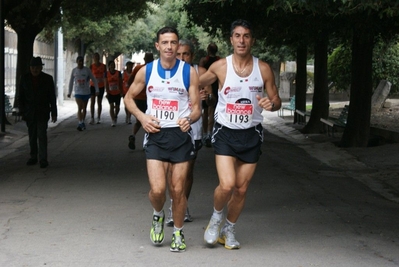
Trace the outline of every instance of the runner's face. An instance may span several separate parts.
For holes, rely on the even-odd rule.
[[[98,63],[100,58],[99,59],[99,55],[98,54],[94,54],[93,59],[94,63]]]
[[[77,60],[77,67],[80,69],[84,68],[83,67],[83,61],[84,60],[81,59]]]
[[[188,45],[180,45],[177,51],[177,58],[188,63],[188,64],[192,64],[193,56],[193,55],[194,54],[190,53],[190,49]]]
[[[173,33],[165,33],[161,35],[160,34],[158,42],[155,43],[156,48],[159,52],[160,54],[160,58],[162,58],[166,60],[169,59],[174,59],[176,58],[177,50],[179,46],[179,41],[177,35]]]
[[[230,38],[230,40],[234,50],[234,53],[240,55],[245,55],[250,54],[252,45],[254,44],[254,39],[251,34],[250,30],[241,26],[237,26],[234,30],[232,35]]]
[[[115,69],[115,63],[110,63],[109,65],[109,69],[112,73]]]

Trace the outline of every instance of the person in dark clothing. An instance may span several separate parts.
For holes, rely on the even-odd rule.
[[[27,165],[35,165],[38,161],[39,156],[40,167],[45,169],[48,165],[47,156],[47,134],[48,122],[51,114],[51,120],[54,124],[57,120],[57,109],[54,80],[52,76],[43,72],[42,73],[43,65],[41,57],[33,57],[30,62],[30,72],[22,76],[21,78],[19,90],[19,108],[22,115],[22,119],[27,123],[30,148],[30,158],[27,162]]]
[[[207,99],[202,101],[203,113],[202,115],[203,119],[203,144],[207,147],[211,147],[211,138],[210,138],[214,121],[214,113],[218,98],[218,83],[216,82],[211,85],[212,91],[208,93]],[[205,68],[207,71],[211,65],[215,62],[221,58],[215,54],[218,52],[218,46],[214,43],[210,43],[207,48],[207,56],[200,59],[199,66]]]

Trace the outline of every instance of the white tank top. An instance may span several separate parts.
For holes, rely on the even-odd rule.
[[[262,108],[258,105],[258,101],[256,98],[256,94],[263,98],[264,92],[264,85],[258,63],[258,58],[253,57],[253,64],[252,73],[246,77],[240,77],[235,72],[232,63],[232,55],[225,58],[227,63],[226,78],[224,84],[218,94],[218,102],[215,111],[215,121],[222,125],[232,129],[247,129],[257,125],[263,121]]]
[[[180,61],[178,68],[174,76],[165,79],[160,76],[157,69],[160,60],[154,60],[151,74],[146,89],[148,107],[146,113],[154,116],[159,119],[161,128],[179,127],[177,123],[178,118],[189,116],[190,112],[189,103],[188,90],[185,86],[183,80],[183,68],[184,62]]]

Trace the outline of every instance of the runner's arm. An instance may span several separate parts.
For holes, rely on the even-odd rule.
[[[146,86],[145,75],[146,77],[146,68],[144,67],[139,70],[134,80],[125,96],[124,101],[125,106],[131,114],[132,113],[136,118],[136,119],[140,121],[144,130],[151,133],[159,132],[160,127],[158,123],[160,121],[156,117],[143,113],[137,106],[134,99]]]

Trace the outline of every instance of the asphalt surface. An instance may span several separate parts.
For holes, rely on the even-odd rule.
[[[111,127],[107,102],[103,106],[103,123],[99,125],[87,125],[87,130],[82,132],[76,130],[75,102],[67,99],[59,109],[59,122],[49,128],[49,167],[41,170],[38,165],[26,166],[29,152],[26,126],[21,121],[7,128],[7,132],[0,135],[0,266],[221,266],[291,266],[295,267],[318,266],[399,266],[399,234],[398,145],[388,145],[375,148],[343,150],[334,146],[329,137],[318,135],[304,136],[275,113],[264,113],[265,141],[262,148],[263,154],[248,191],[246,205],[236,227],[237,237],[243,248],[231,252],[220,245],[210,248],[204,245],[203,233],[212,212],[213,191],[218,183],[212,148],[203,147],[199,153],[194,173],[194,183],[188,206],[195,221],[185,224],[184,228],[187,250],[181,254],[168,251],[173,229],[165,227],[165,241],[162,247],[154,247],[149,240],[152,210],[148,198],[148,186],[145,158],[141,144],[143,132],[138,135],[135,150],[130,150],[127,145],[132,126],[123,123],[124,117],[123,108],[117,127]]]

